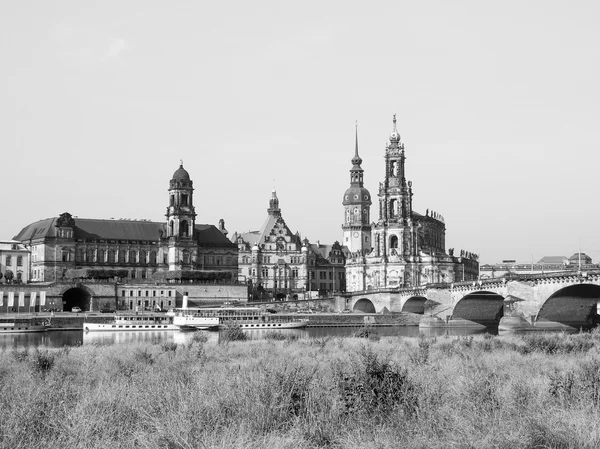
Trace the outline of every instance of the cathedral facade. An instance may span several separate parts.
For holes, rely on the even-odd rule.
[[[393,127],[384,155],[385,165],[384,180],[380,182],[378,192],[379,214],[376,221],[371,221],[370,207],[372,203],[370,192],[364,187],[362,161],[358,152],[358,135],[356,139],[355,151],[350,172],[350,186],[344,194],[343,202],[345,217],[343,225],[343,242],[350,254],[346,262],[347,291],[360,291],[384,288],[411,287],[434,283],[450,283],[458,281],[477,279],[478,273],[477,255],[470,253],[468,259],[463,251],[460,257],[455,257],[452,249],[446,252],[445,243],[445,224],[442,215],[427,210],[425,215],[413,211],[412,202],[413,195],[412,182],[406,179],[405,168],[405,149],[398,132],[394,114]]]
[[[24,227],[14,239],[27,247],[30,252],[30,281],[35,282],[50,282],[63,279],[69,269],[106,269],[127,271],[126,281],[144,282],[151,279],[155,273],[179,270],[230,273],[227,277],[233,281],[237,281],[238,266],[237,246],[229,241],[223,220],[219,224],[219,228],[209,224],[197,224],[193,197],[193,182],[182,164],[174,173],[169,183],[165,221],[97,219],[77,218],[66,212],[59,216],[38,221]]]

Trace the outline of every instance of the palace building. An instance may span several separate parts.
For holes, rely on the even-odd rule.
[[[452,248],[446,253],[445,244],[446,229],[443,217],[435,212],[427,210],[425,215],[413,211],[412,200],[413,196],[412,183],[405,178],[405,150],[396,126],[396,118],[394,114],[392,131],[384,152],[385,169],[383,182],[379,183],[379,214],[376,221],[371,221],[370,207],[372,203],[371,193],[364,187],[362,163],[358,150],[358,136],[356,132],[355,152],[350,173],[350,185],[343,197],[345,219],[343,225],[343,243],[348,249],[349,255],[346,261],[346,284],[348,292],[395,287],[413,287],[433,283],[448,283],[478,279],[478,256],[462,250],[460,257],[455,257]]]
[[[256,300],[289,298],[294,299],[310,298],[317,294],[321,296],[346,290],[345,275],[345,253],[338,241],[332,245],[312,244],[306,239],[302,239],[299,233],[292,233],[282,216],[276,191],[273,189],[267,212],[267,218],[259,230],[237,233],[232,236],[232,242],[236,243],[239,255],[238,260],[240,278],[246,281],[250,287],[252,298]]]
[[[101,269],[124,270],[128,273],[125,281],[142,282],[146,279],[150,280],[155,273],[175,270],[188,271],[193,270],[229,272],[232,280],[237,281],[238,265],[237,246],[229,241],[223,220],[219,224],[219,228],[209,224],[197,224],[193,200],[193,182],[181,163],[169,183],[166,221],[156,222],[147,220],[103,219],[79,218],[66,212],[57,217],[47,218],[25,226],[14,239],[26,247],[30,253],[29,268],[31,282],[51,282],[63,279],[69,269]]]

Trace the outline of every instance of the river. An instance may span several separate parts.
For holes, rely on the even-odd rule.
[[[4,351],[8,350],[41,347],[52,348],[57,348],[65,346],[90,345],[106,345],[136,343],[155,343],[174,342],[180,344],[187,344],[191,342],[194,332],[168,331],[134,331],[104,332],[86,332],[78,330],[72,331],[51,331],[39,333],[7,334],[0,334],[0,350]],[[381,336],[416,337],[421,335],[428,336],[462,336],[485,332],[497,334],[497,329],[489,329],[485,330],[461,328],[431,329],[420,330],[417,326],[380,326],[373,329]],[[277,332],[286,335],[294,335],[300,338],[347,337],[361,328],[357,327],[310,327],[302,329],[277,330]],[[271,330],[249,330],[244,331],[251,340],[263,339]],[[221,332],[210,331],[198,331],[207,334],[209,343],[219,343]]]

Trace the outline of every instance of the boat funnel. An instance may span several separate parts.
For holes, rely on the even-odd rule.
[[[188,307],[188,293],[186,292],[184,292],[183,297],[182,307],[183,309],[187,309]]]

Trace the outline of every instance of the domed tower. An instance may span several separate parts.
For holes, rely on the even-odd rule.
[[[362,160],[359,155],[358,150],[358,143],[357,126],[356,124],[355,139],[355,154],[352,160],[352,167],[350,171],[350,186],[344,194],[343,203],[345,214],[344,224],[342,225],[343,233],[343,242],[350,252],[359,252],[363,253],[371,249],[370,205],[372,204],[370,192],[364,187],[363,180],[363,173],[365,171],[361,168]]]
[[[174,173],[169,185],[169,204],[166,215],[167,221],[167,237],[169,241],[168,261],[169,265],[169,270],[173,270],[181,268],[190,268],[192,261],[192,256],[195,244],[194,239],[195,219],[196,215],[193,203],[193,183],[190,179],[189,173],[183,168],[183,161],[180,166]]]

